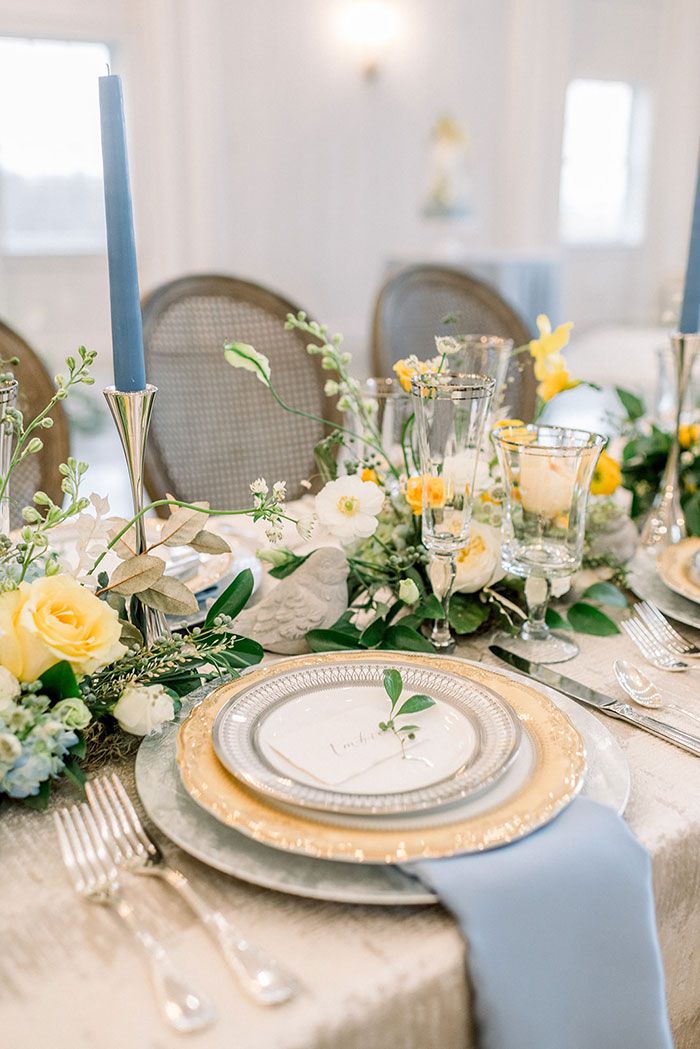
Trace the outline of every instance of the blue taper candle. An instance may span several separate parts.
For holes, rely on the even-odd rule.
[[[121,79],[115,75],[99,77],[99,91],[110,296],[114,376],[114,383],[117,391],[128,392],[143,390],[146,384],[141,311],[123,106]]]
[[[698,160],[698,172],[693,213],[688,260],[686,271],[684,292],[679,329],[681,333],[688,334],[697,333],[700,329],[700,154]]]

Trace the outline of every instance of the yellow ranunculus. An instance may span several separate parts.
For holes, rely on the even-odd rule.
[[[364,468],[361,472],[360,477],[363,482],[371,482],[377,484],[379,483],[378,478],[376,471],[370,468]]]
[[[393,365],[393,369],[404,391],[411,392],[411,381],[414,376],[419,376],[438,373],[442,368],[444,356],[437,356],[428,360],[419,360],[414,354],[407,358],[399,360]]]
[[[622,477],[620,464],[604,450],[600,456],[596,466],[590,488],[591,493],[595,495],[610,495],[614,493],[621,483]]]
[[[410,392],[412,375],[414,374],[415,369],[411,368],[406,360],[402,359],[397,361],[392,367],[404,391]]]
[[[25,582],[16,590],[0,594],[0,665],[4,666],[22,682],[34,681],[51,666],[62,660],[68,661],[77,674],[90,673],[120,658],[127,650],[119,641],[121,630],[116,611],[68,575],[60,574],[55,576],[38,578],[30,584]]]
[[[553,332],[550,320],[546,315],[542,314],[535,318],[539,333],[539,338],[531,340],[529,344],[531,354],[536,361],[541,361],[548,357],[559,354],[564,347],[568,344],[573,322],[567,322],[558,326]]]
[[[415,515],[420,515],[422,511],[423,499],[423,486],[425,481],[428,506],[434,509],[444,506],[446,497],[445,480],[441,477],[434,477],[426,474],[424,477],[418,476],[410,477],[407,482],[405,496],[408,504]]]
[[[519,427],[525,425],[523,421],[519,419],[502,419],[493,424],[493,429],[497,429],[503,427]]]
[[[700,436],[700,425],[696,424],[683,424],[679,427],[678,436],[680,446],[686,449],[698,443]]]

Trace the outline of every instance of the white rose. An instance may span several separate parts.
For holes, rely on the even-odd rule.
[[[496,582],[505,574],[501,564],[501,542],[499,530],[489,525],[472,520],[470,527],[470,538],[468,543],[457,555],[455,590],[467,593],[472,593]]]
[[[120,727],[125,731],[135,735],[143,736],[161,728],[163,724],[172,720],[174,716],[174,701],[161,684],[147,685],[130,685],[125,689],[112,712]]]
[[[16,677],[4,666],[0,666],[0,700],[12,700],[19,696],[20,692],[20,686]]]

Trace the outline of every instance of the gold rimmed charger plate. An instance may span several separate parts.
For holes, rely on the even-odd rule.
[[[402,653],[399,660],[429,667],[437,658],[444,669],[485,685],[510,703],[536,747],[536,763],[530,779],[515,795],[479,816],[440,826],[409,830],[365,830],[315,821],[301,812],[282,811],[234,778],[218,761],[212,743],[212,726],[223,704],[252,681],[264,681],[300,663],[291,659],[247,673],[242,679],[222,685],[196,707],[179,730],[176,756],[184,786],[192,798],[221,822],[266,845],[310,857],[364,863],[396,863],[422,858],[434,858],[498,847],[518,839],[546,824],[572,800],[582,785],[585,768],[585,753],[582,738],[567,718],[551,701],[527,684],[507,679],[487,667],[470,666],[459,659]],[[391,653],[334,653],[304,657],[311,667],[320,663],[370,661],[386,666],[392,665]]]
[[[689,572],[693,557],[700,551],[700,538],[691,537],[665,548],[659,553],[657,561],[658,572],[661,579],[669,589],[695,603],[700,605],[700,586],[693,582]]]

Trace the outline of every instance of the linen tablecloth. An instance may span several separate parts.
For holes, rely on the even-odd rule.
[[[214,1027],[189,1038],[200,1049],[457,1049],[473,1049],[463,942],[451,919],[438,907],[414,908],[362,907],[309,901],[251,887],[207,868],[168,845],[167,851],[207,896],[249,935],[292,965],[306,987],[297,1001],[272,1011],[251,1005],[237,987],[207,936],[174,894],[145,878],[129,884],[134,903],[150,911],[154,928],[202,988],[218,1002],[220,1018]],[[50,816],[7,804],[0,811],[1,948],[0,953],[0,1029],[7,1044],[78,1049],[177,1049],[186,1040],[166,1030],[157,1014],[138,954],[110,913],[77,899],[64,876]],[[652,856],[657,915],[676,1049],[697,1049],[700,1045],[700,760],[622,723],[603,719],[625,750],[631,767],[632,791],[625,818]],[[614,657],[638,658],[626,638],[579,638],[583,653],[564,668],[567,674],[612,692]],[[665,690],[700,708],[700,693],[696,674],[667,674],[650,670]],[[466,658],[488,658],[486,638],[458,650]],[[68,785],[57,792],[55,804],[76,798]],[[134,762],[122,770],[128,783]]]

